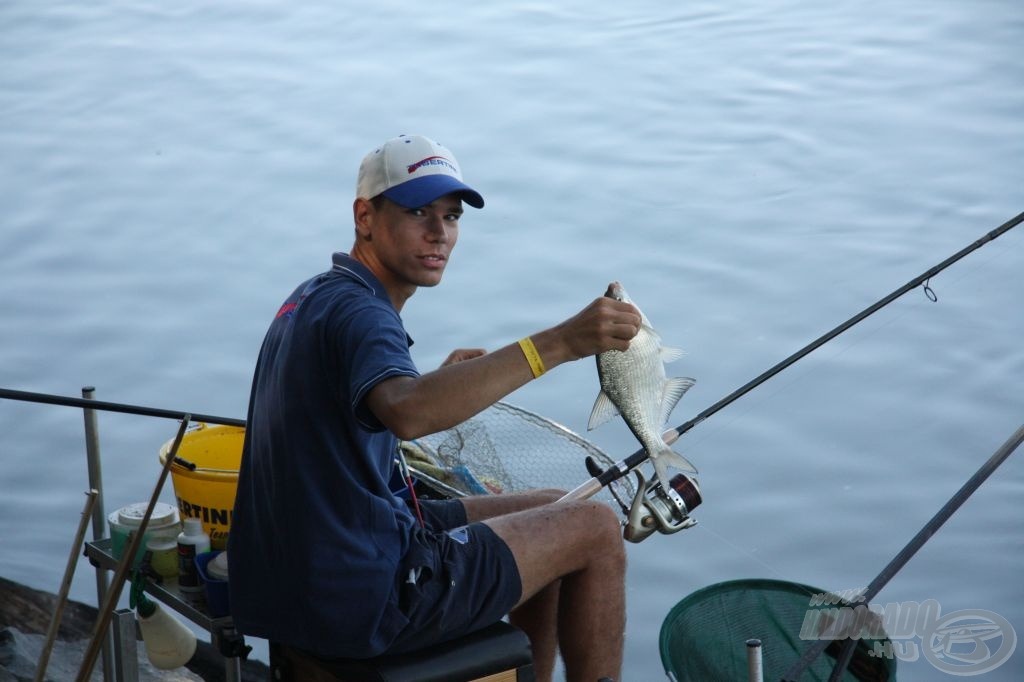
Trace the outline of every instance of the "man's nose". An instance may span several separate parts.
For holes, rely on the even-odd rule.
[[[449,235],[443,216],[437,215],[431,215],[428,219],[427,223],[428,227],[428,232],[431,238],[443,242],[447,242]]]

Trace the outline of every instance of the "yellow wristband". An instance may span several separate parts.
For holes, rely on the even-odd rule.
[[[540,356],[540,355],[530,337],[526,337],[518,341],[518,343],[531,368],[534,378],[538,378],[547,371]]]

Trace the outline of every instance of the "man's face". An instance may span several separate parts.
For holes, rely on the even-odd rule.
[[[371,228],[371,247],[391,284],[403,287],[435,286],[439,284],[451,253],[458,239],[459,220],[463,212],[462,201],[454,194],[449,194],[421,208],[408,209],[386,200],[374,212]]]

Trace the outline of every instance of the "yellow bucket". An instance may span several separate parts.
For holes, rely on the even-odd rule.
[[[240,427],[201,424],[185,433],[176,456],[191,463],[197,468],[192,470],[176,462],[171,467],[172,483],[182,520],[189,517],[200,518],[205,532],[210,536],[212,549],[226,549],[237,486],[245,428]],[[163,445],[159,453],[160,463],[164,464],[173,444],[173,438]]]

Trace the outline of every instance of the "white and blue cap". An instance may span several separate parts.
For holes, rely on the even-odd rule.
[[[364,157],[359,169],[356,198],[370,199],[381,194],[395,203],[407,208],[420,208],[447,194],[455,193],[470,206],[482,209],[484,201],[481,195],[463,182],[461,172],[454,156],[447,148],[428,138],[416,135],[404,135],[391,139]]]

